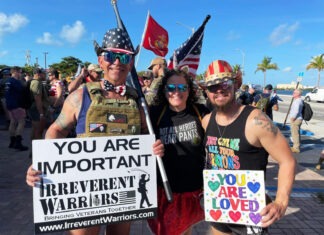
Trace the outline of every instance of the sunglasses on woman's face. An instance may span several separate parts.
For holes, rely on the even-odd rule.
[[[232,87],[233,83],[233,81],[232,80],[228,80],[226,81],[218,84],[212,85],[207,87],[207,90],[212,93],[214,93],[218,90],[227,90]]]
[[[151,80],[151,78],[149,77],[143,77],[143,80]]]
[[[117,58],[119,59],[120,63],[125,64],[130,64],[130,63],[132,59],[132,55],[121,53],[117,53],[110,51],[105,51],[100,55],[104,56],[104,60],[107,62],[112,63],[114,63]]]
[[[167,92],[177,92],[175,91],[182,92],[186,92],[188,88],[188,85],[186,84],[167,84],[165,88]]]

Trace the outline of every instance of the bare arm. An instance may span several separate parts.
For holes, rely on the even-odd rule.
[[[278,187],[276,197],[274,202],[269,204],[262,210],[261,215],[263,216],[262,223],[262,227],[267,227],[275,222],[275,221],[280,219],[284,215],[289,203],[289,199],[293,184],[295,175],[295,170],[296,162],[292,155],[290,148],[285,138],[280,131],[266,115],[259,110],[255,109],[248,118],[248,122],[246,128],[246,135],[250,143],[260,147],[263,146],[273,159],[277,161],[279,166],[278,179]]]
[[[81,108],[82,100],[83,89],[79,89],[69,95],[65,101],[62,109],[60,114],[53,124],[50,126],[46,133],[45,138],[48,139],[61,138],[65,138],[76,123],[78,114],[79,114],[80,108]]]
[[[87,70],[85,69],[87,68],[83,68],[79,76],[77,76],[73,81],[72,80],[68,86],[68,90],[70,94],[71,93],[77,89],[78,89],[81,84],[83,80],[88,74]]]

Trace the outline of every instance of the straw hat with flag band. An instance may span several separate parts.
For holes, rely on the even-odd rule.
[[[119,28],[115,28],[107,31],[103,39],[102,46],[100,47],[98,43],[94,40],[94,47],[95,51],[98,56],[101,55],[102,52],[107,51],[111,51],[117,53],[121,53],[125,54],[136,55],[137,54],[139,50],[139,46],[134,50],[130,39],[128,35],[123,29]]]
[[[230,64],[227,62],[223,60],[216,60],[209,64],[209,65],[207,69],[203,84],[201,85],[207,86],[205,87],[210,86],[218,84],[228,80],[233,80],[238,88],[242,85],[242,72],[234,73],[232,68]]]

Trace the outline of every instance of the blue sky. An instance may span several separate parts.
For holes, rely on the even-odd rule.
[[[225,59],[232,65],[237,64],[244,65],[245,76],[243,82],[263,84],[263,72],[255,72],[257,65],[266,56],[272,57],[272,62],[278,64],[280,71],[267,71],[267,82],[275,85],[279,83],[289,83],[296,80],[299,72],[305,72],[302,84],[307,85],[315,85],[317,80],[317,70],[305,71],[305,67],[310,61],[312,57],[324,53],[324,12],[324,0],[297,1],[287,0],[204,0],[197,1],[179,0],[166,0],[162,1],[150,0],[119,0],[117,6],[134,45],[140,45],[148,10],[156,21],[169,32],[169,52],[166,56],[167,60],[174,51],[190,36],[192,28],[197,29],[208,14],[212,16],[206,26],[204,39],[198,73],[203,73],[211,61],[218,59]],[[27,1],[17,0],[0,0],[0,64],[15,65],[23,66],[26,62],[26,53],[30,50],[30,60],[33,65],[38,58],[38,62],[43,68],[45,64],[45,51],[47,67],[51,64],[59,62],[63,57],[73,56],[83,61],[98,62],[91,41],[96,40],[100,45],[104,34],[107,30],[117,26],[114,12],[109,0],[31,0]],[[145,70],[155,55],[142,47],[136,69],[140,71]],[[324,78],[322,74],[321,85],[324,85]]]

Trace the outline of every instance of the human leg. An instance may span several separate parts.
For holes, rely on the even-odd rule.
[[[66,232],[66,235],[98,235],[100,231],[100,226],[94,226],[92,227],[84,228],[80,229],[70,230]]]
[[[210,231],[212,235],[231,235],[232,233],[231,232],[227,233],[228,232],[223,232],[219,230],[212,226],[211,225]]]
[[[14,118],[14,115],[10,112],[12,111],[8,111],[8,113],[10,121],[9,127],[8,131],[9,129],[10,142],[8,147],[10,148],[14,148],[15,144],[16,137],[15,136],[16,124],[17,124]]]
[[[319,170],[321,169],[321,166],[324,161],[324,148],[321,152],[320,157],[316,166],[316,169]]]
[[[298,152],[300,151],[300,128],[302,121],[303,120],[297,119],[291,123],[291,132],[293,141],[293,145],[292,150],[294,151],[295,149],[297,153]]]
[[[106,230],[106,235],[129,235],[130,232],[131,222],[121,222],[123,223],[119,223],[107,225]]]

